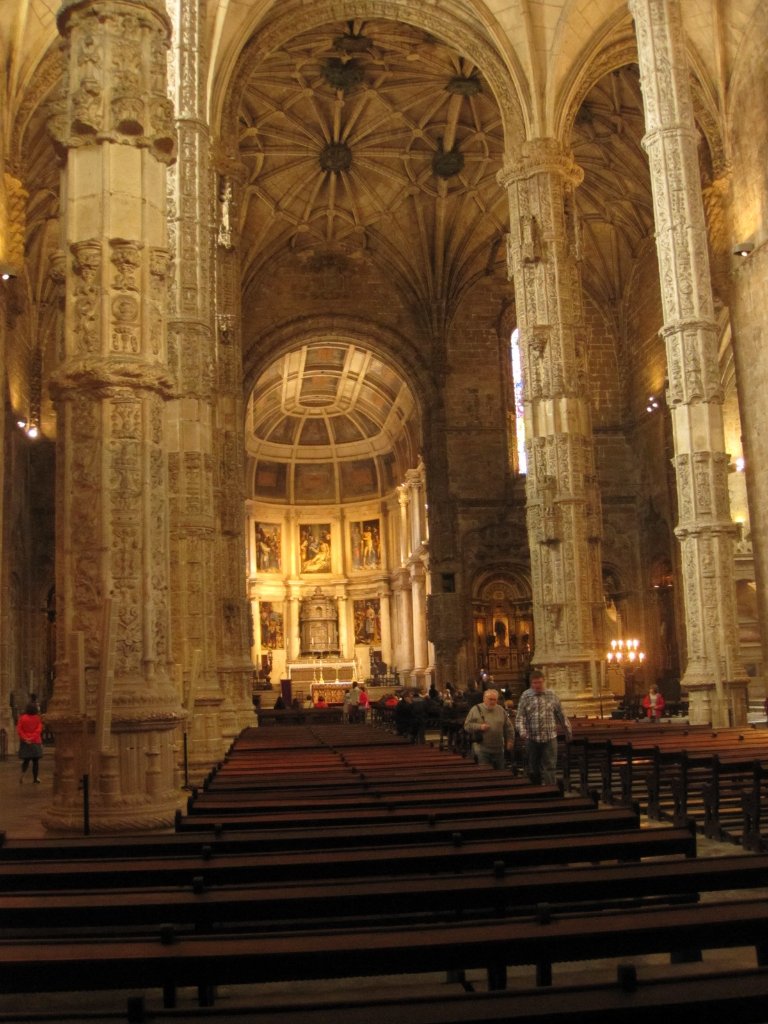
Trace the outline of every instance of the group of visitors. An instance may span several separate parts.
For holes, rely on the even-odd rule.
[[[570,740],[571,727],[556,693],[547,688],[545,672],[540,668],[532,668],[529,674],[529,686],[521,695],[513,726],[510,714],[514,704],[509,696],[490,685],[487,677],[478,684],[470,683],[466,692],[457,691],[450,682],[440,693],[433,681],[427,694],[408,687],[400,695],[388,694],[379,700],[380,707],[392,709],[396,732],[414,742],[422,742],[426,728],[440,723],[440,716],[460,702],[469,707],[462,727],[471,737],[472,753],[477,763],[489,765],[498,770],[504,769],[507,753],[512,751],[516,732],[524,745],[528,775],[533,785],[555,785],[556,779],[558,729]],[[344,693],[343,711],[344,721],[352,723],[364,721],[371,702],[364,688],[355,682]],[[658,721],[664,709],[664,698],[653,685],[642,701],[648,719]],[[328,707],[321,693],[314,700],[314,707]]]
[[[533,785],[554,785],[556,780],[558,726],[570,737],[571,726],[564,714],[558,696],[547,688],[544,672],[540,669],[532,669],[529,678],[529,688],[523,692],[517,710],[514,728],[507,709],[499,704],[499,692],[493,688],[486,689],[482,695],[482,700],[471,707],[464,722],[464,728],[472,738],[473,755],[479,764],[488,764],[499,770],[504,768],[506,752],[513,750],[515,727],[526,748],[527,772]]]

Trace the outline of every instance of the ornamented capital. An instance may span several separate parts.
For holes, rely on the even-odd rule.
[[[548,173],[560,175],[574,188],[581,184],[584,176],[583,170],[575,161],[571,152],[563,147],[559,141],[553,138],[528,139],[524,144],[520,157],[504,166],[497,174],[497,181],[502,187],[507,188],[516,183],[538,175]]]
[[[163,4],[158,0],[72,0],[63,4],[58,17],[58,27],[63,38],[68,61],[63,90],[53,105],[49,128],[56,142],[64,149],[111,142],[149,148],[160,162],[171,163],[175,159],[176,145],[173,105],[168,95],[167,80],[167,53],[170,43],[171,26]]]

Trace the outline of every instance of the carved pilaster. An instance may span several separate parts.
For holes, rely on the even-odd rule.
[[[602,527],[589,404],[586,396],[586,339],[578,264],[581,244],[573,192],[583,178],[582,171],[554,139],[538,139],[525,143],[520,160],[502,169],[498,182],[508,190],[511,227],[507,246],[509,273],[514,282],[523,367],[526,432],[528,450],[527,511],[536,634],[536,661],[545,665],[556,688],[566,700],[574,700],[591,688],[590,664],[602,658],[602,638],[592,610],[602,599],[600,543]]]
[[[672,418],[679,517],[676,533],[681,545],[688,662],[682,684],[691,697],[691,721],[722,725],[732,718],[741,725],[745,678],[738,662],[733,541],[737,533],[730,517],[727,483],[728,457],[725,451],[722,411],[723,398],[718,365],[718,331],[714,311],[695,127],[679,0],[629,0],[635,22],[647,132],[643,140],[650,164],[664,325],[661,332],[666,344],[669,379],[668,401]]]

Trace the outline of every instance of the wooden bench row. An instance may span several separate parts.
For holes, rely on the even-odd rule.
[[[597,1024],[646,1024],[650,1017],[666,1020],[682,1013],[702,1021],[727,1021],[731,1024],[762,1024],[765,1019],[765,1003],[768,996],[768,969],[757,968],[699,972],[695,977],[669,978],[628,962],[618,965],[612,979],[547,988],[533,988],[465,994],[447,991],[445,984],[426,995],[393,995],[362,998],[359,993],[344,999],[343,993],[316,999],[311,1004],[296,997],[282,1007],[255,1002],[227,1008],[220,1014],[217,1008],[192,1010],[148,1008],[144,997],[129,996],[123,1014],[88,1017],[89,1024],[149,1024],[173,1020],[174,1024],[198,1024],[202,1021],[226,1020],[230,1024],[327,1024],[328,1019],[338,1024],[390,1024],[394,1020],[417,1020],[421,1024],[506,1024],[512,1019],[517,1024],[587,1021]],[[72,1020],[82,1024],[81,1018],[67,1014],[60,1016],[59,1024]],[[25,1023],[46,1020],[24,1014]]]
[[[212,1004],[217,984],[487,969],[489,988],[502,989],[509,964],[532,964],[540,985],[550,984],[554,965],[564,960],[656,952],[682,955],[707,946],[752,945],[764,961],[758,922],[768,923],[768,904],[695,904],[701,892],[763,885],[768,877],[768,857],[756,856],[697,862],[695,836],[688,827],[641,830],[635,807],[596,809],[590,797],[564,799],[555,787],[531,787],[523,780],[469,765],[451,755],[390,741],[343,744],[344,732],[375,732],[331,727],[320,737],[286,728],[283,744],[247,732],[192,802],[175,835],[69,841],[52,857],[49,841],[6,841],[0,848],[0,992],[61,991],[89,988],[159,988],[169,1008],[179,986],[198,986],[202,1004]],[[306,782],[327,773],[329,795]],[[194,820],[210,831],[187,832],[183,825]],[[451,793],[451,769],[456,764],[460,781]]]
[[[733,855],[709,860],[668,858],[651,862],[557,867],[539,865],[534,869],[505,870],[498,864],[490,871],[438,876],[423,874],[389,878],[330,880],[207,886],[202,878],[194,878],[191,886],[149,886],[106,891],[98,902],[91,891],[46,891],[44,898],[45,915],[50,928],[95,930],[138,928],[156,934],[163,924],[203,932],[247,923],[264,929],[300,920],[304,928],[362,917],[388,919],[426,915],[441,920],[538,912],[543,904],[556,905],[559,913],[591,910],[595,907],[625,907],[651,900],[696,901],[701,893],[762,887],[768,884],[768,855]],[[41,892],[0,893],[0,937],[21,931],[41,929]]]
[[[640,909],[560,916],[555,910],[542,909],[535,917],[409,927],[405,930],[370,928],[336,929],[297,933],[181,935],[167,928],[157,939],[129,938],[48,942],[0,941],[0,993],[80,991],[86,971],[91,989],[131,989],[139,977],[144,988],[162,988],[166,1005],[173,1005],[179,986],[198,986],[203,1004],[212,1003],[216,986],[307,979],[345,978],[486,968],[489,990],[504,989],[509,965],[533,965],[538,985],[551,985],[554,965],[567,961],[661,953],[688,956],[692,950],[754,947],[757,966],[765,966],[767,959],[768,900]]]
[[[582,793],[596,791],[604,802],[623,804],[638,802],[646,807],[649,817],[681,824],[691,818],[702,833],[712,838],[743,842],[747,849],[763,849],[760,827],[765,815],[765,794],[761,781],[768,759],[768,734],[765,730],[686,731],[676,734],[668,730],[661,736],[617,742],[609,738],[580,738],[568,745],[566,777],[568,784]],[[574,786],[574,773],[579,783]]]

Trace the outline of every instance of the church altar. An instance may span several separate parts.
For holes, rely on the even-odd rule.
[[[308,658],[291,663],[286,666],[287,674],[290,679],[295,693],[300,690],[304,693],[309,692],[314,703],[321,693],[329,705],[343,703],[345,693],[351,686],[356,676],[356,664],[353,660]]]

